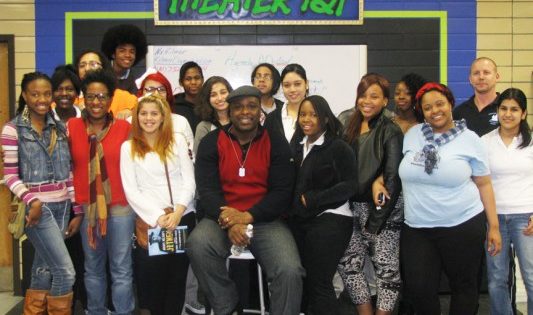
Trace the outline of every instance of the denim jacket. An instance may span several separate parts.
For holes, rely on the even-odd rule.
[[[42,132],[42,137],[33,129],[30,123],[24,121],[19,114],[12,122],[17,127],[18,140],[19,175],[23,182],[29,184],[36,184],[65,181],[69,179],[69,173],[71,169],[71,160],[66,133],[66,129],[63,123],[59,121],[55,121],[49,113],[46,117],[46,123]],[[57,141],[51,156],[48,152],[50,142],[52,127],[56,127]]]

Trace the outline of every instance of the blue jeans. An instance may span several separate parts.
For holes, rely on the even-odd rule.
[[[38,290],[49,290],[50,296],[60,296],[71,292],[75,279],[75,271],[71,260],[64,242],[64,232],[68,225],[71,205],[70,200],[60,202],[43,203],[41,217],[37,225],[25,228],[25,232],[35,249],[35,254],[32,268],[30,288]],[[26,207],[27,214],[30,207]]]
[[[520,214],[498,215],[501,236],[502,238],[502,250],[496,257],[487,256],[488,287],[490,296],[490,311],[492,315],[513,315],[509,290],[509,257],[510,245],[512,244],[518,258],[520,268],[527,293],[528,299],[527,303],[528,307],[528,314],[533,314],[533,236],[527,236],[523,234],[523,230],[527,227],[529,218],[532,213]]]
[[[272,222],[260,223],[255,223],[253,234],[249,248],[251,252],[266,273],[271,297],[270,315],[294,315],[299,314],[303,286],[302,281],[305,272],[300,262],[298,250],[293,237],[287,225],[277,220]],[[191,234],[186,245],[192,268],[198,279],[202,291],[206,294],[215,314],[229,314],[236,306],[239,300],[235,284],[229,277],[225,262],[230,253],[231,243],[227,235],[227,231],[220,228],[216,222],[210,219],[204,218],[196,227]]]
[[[96,249],[91,248],[88,243],[87,228],[89,222],[85,218],[81,229],[82,241],[85,257],[85,283],[87,294],[88,310],[90,315],[107,315],[106,301],[107,283],[106,263],[109,259],[110,274],[112,283],[111,288],[112,299],[115,310],[114,314],[132,314],[134,307],[134,299],[132,279],[132,238],[134,227],[135,214],[131,211],[128,215],[122,216],[109,216],[107,220],[107,234],[103,238],[96,234]]]

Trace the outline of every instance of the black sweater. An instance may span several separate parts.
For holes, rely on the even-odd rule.
[[[323,145],[314,145],[304,160],[303,157],[303,146],[298,140],[294,139],[291,144],[294,153],[297,172],[297,176],[292,207],[290,214],[293,219],[298,220],[304,220],[311,219],[326,210],[337,208],[349,200],[356,190],[357,178],[357,166],[355,154],[348,144],[339,138],[330,138],[326,137]],[[302,205],[301,198],[302,194],[306,202],[306,206]]]

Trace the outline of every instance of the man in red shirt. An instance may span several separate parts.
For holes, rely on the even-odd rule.
[[[205,213],[205,217],[197,226],[188,239],[187,250],[194,271],[199,281],[200,286],[216,314],[230,314],[237,309],[239,300],[235,285],[228,275],[226,263],[232,245],[247,246],[267,274],[267,280],[270,285],[271,299],[270,314],[299,314],[304,272],[292,234],[280,217],[288,208],[291,202],[294,177],[294,167],[289,147],[282,135],[262,128],[259,123],[261,111],[260,99],[261,93],[257,88],[250,86],[243,86],[230,93],[228,99],[231,125],[210,132],[200,143],[196,160],[195,175],[201,206]],[[253,237],[249,238],[246,234],[247,224],[253,224]]]

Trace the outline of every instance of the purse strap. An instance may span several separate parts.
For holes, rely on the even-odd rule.
[[[165,160],[164,164],[165,172],[167,183],[168,188],[170,197],[171,204],[174,209],[174,204],[173,199],[171,187],[169,176],[168,168],[166,160]]]

